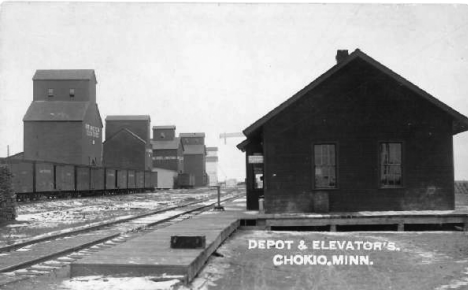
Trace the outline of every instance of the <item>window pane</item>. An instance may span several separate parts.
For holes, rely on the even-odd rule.
[[[315,188],[332,188],[336,187],[336,159],[335,144],[322,144],[320,145],[314,145],[314,172]]]
[[[381,186],[386,187],[396,187],[401,186],[402,174],[401,168],[402,160],[402,143],[382,143],[380,147],[381,154],[380,167],[380,178]]]

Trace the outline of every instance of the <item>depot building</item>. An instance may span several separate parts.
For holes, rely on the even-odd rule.
[[[236,146],[246,154],[247,209],[254,210],[259,209],[259,198],[263,197],[265,213],[290,213],[374,211],[389,210],[448,210],[454,208],[454,182],[453,135],[468,130],[468,118],[448,106],[364,53],[358,49],[351,53],[340,50],[336,56],[337,63],[322,75],[243,131],[247,139]]]

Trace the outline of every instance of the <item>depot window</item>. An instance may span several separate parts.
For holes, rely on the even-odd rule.
[[[336,144],[315,144],[314,147],[314,184],[316,189],[337,188],[336,159]]]
[[[75,97],[75,88],[74,90],[73,88],[69,90],[69,96],[71,97]]]
[[[48,91],[48,97],[53,97],[54,95],[54,90],[51,88],[49,88]]]
[[[387,188],[402,187],[402,143],[380,143],[380,186],[383,188]]]

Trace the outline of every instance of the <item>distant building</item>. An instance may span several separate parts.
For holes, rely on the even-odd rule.
[[[153,126],[153,138],[151,141],[153,153],[153,171],[158,171],[158,187],[163,188],[175,188],[175,181],[179,173],[183,173],[183,162],[184,158],[183,151],[183,145],[180,138],[175,135],[176,126],[171,125],[169,126]]]
[[[184,147],[184,173],[192,174],[195,179],[195,187],[203,186],[207,186],[206,161],[206,151],[204,139],[205,139],[205,133],[182,133],[178,136],[180,136],[182,143]]]
[[[158,168],[162,168],[174,171],[178,173],[183,173],[183,145],[179,137],[175,137],[176,126],[153,126],[153,138],[151,141],[153,152],[153,167]]]
[[[143,170],[152,170],[152,150],[150,140],[150,117],[146,115],[114,115],[106,117],[106,139],[104,143],[104,150],[103,165],[110,167],[127,168]]]
[[[468,130],[468,118],[438,100],[359,50],[350,54],[346,51],[337,51],[337,64],[311,83],[244,130],[247,139],[237,146],[246,153],[247,183],[247,209],[258,209],[258,197],[264,197],[264,206],[266,213],[333,211],[337,212],[403,210],[450,210],[454,208],[454,182],[453,135],[463,132]]]
[[[33,100],[23,119],[24,125],[24,159],[39,160],[74,164],[95,165],[99,166],[102,162],[102,132],[103,126],[96,100],[96,86],[97,82],[94,70],[37,70],[33,78]]]
[[[218,170],[218,148],[216,147],[206,147],[206,153],[207,151],[206,160],[206,172],[208,176],[208,183],[210,186],[214,186],[218,185],[218,176],[217,178]]]
[[[117,168],[125,168],[139,170],[149,170],[151,169],[146,162],[148,153],[146,152],[147,144],[143,139],[128,129],[124,128],[107,138],[104,143],[104,164],[106,167]]]

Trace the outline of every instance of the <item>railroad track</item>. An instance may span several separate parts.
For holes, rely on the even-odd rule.
[[[161,189],[156,189],[152,191],[148,190],[139,192],[128,192],[108,193],[96,194],[71,196],[53,196],[49,197],[45,196],[41,196],[34,198],[34,197],[16,200],[17,204],[22,205],[31,205],[51,202],[52,201],[69,200],[73,200],[78,201],[93,198],[99,199],[99,198],[124,196],[129,195],[133,195],[149,193],[154,192],[163,192],[167,190]],[[179,192],[183,193],[188,191],[195,192],[206,190],[207,187],[201,187],[203,188],[187,189],[183,189],[179,188],[175,189],[171,189],[172,192]],[[33,194],[30,195],[33,196]]]
[[[156,229],[166,227],[170,225],[192,217],[210,209],[217,205],[217,198],[189,203],[122,219],[91,226],[54,235],[31,240],[0,248],[0,287],[15,282],[50,273],[67,265],[76,260],[92,253],[121,243]],[[222,197],[221,202],[225,202],[244,195],[243,191],[234,190]]]

